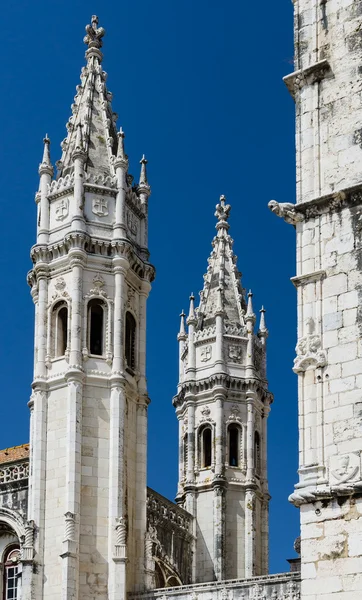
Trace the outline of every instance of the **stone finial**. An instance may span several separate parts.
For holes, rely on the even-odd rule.
[[[256,318],[256,317],[254,313],[253,308],[252,300],[253,294],[251,290],[249,290],[248,296],[247,311],[245,316],[245,320],[246,322],[251,321],[254,325]]]
[[[124,141],[125,135],[121,126],[120,129],[118,133],[118,141],[117,158],[120,159],[126,159],[126,157],[124,147]]]
[[[266,311],[263,305],[260,311],[260,319],[259,332],[260,334],[264,334],[268,331],[266,327],[265,317],[265,313]]]
[[[187,323],[189,324],[192,323],[196,323],[196,316],[195,312],[194,303],[195,298],[192,292],[190,296],[190,301],[189,314],[187,319]]]
[[[144,153],[140,162],[141,166],[141,170],[140,174],[139,185],[143,185],[147,186],[148,185],[147,174],[147,170],[146,166],[148,162],[144,155]]]
[[[180,325],[180,329],[179,334],[182,335],[186,333],[185,326],[185,319],[186,315],[183,309],[180,315],[181,320]]]
[[[125,152],[124,145],[124,141],[125,135],[121,126],[120,129],[117,135],[118,139],[118,143],[117,154],[114,164],[115,168],[116,168],[120,167],[127,171],[128,165],[128,158]]]
[[[225,204],[226,198],[223,194],[220,197],[220,203],[216,205],[216,208],[215,215],[218,219],[217,228],[228,228],[227,219],[228,221],[230,210],[231,210],[231,206],[227,204]]]
[[[279,217],[284,219],[284,221],[295,226],[299,222],[304,221],[304,215],[296,210],[296,206],[292,203],[279,203],[275,200],[271,200],[268,204],[269,209],[275,214]]]
[[[105,29],[102,27],[98,28],[98,24],[99,20],[96,15],[92,15],[91,24],[89,24],[85,27],[87,34],[84,38],[84,42],[88,47],[89,49],[92,48],[100,49],[102,46],[102,39],[105,34]]]
[[[42,162],[40,163],[39,168],[39,174],[41,175],[44,173],[50,174],[52,177],[53,173],[53,168],[51,163],[50,154],[50,140],[48,136],[48,134],[47,133],[45,137],[43,140],[44,145]]]

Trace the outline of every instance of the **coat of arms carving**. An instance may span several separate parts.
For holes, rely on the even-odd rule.
[[[67,198],[63,198],[56,204],[55,211],[55,218],[57,221],[61,221],[65,219],[68,215],[69,211],[69,202]]]
[[[242,357],[242,349],[240,346],[230,345],[229,348],[229,358],[234,362],[240,362]]]
[[[201,348],[200,358],[201,362],[207,362],[211,359],[212,355],[212,346],[210,345],[208,345]]]
[[[138,227],[138,222],[136,216],[132,213],[128,211],[127,214],[127,225],[129,230],[131,234],[135,236],[137,235]]]
[[[100,197],[101,198],[93,198],[92,201],[92,212],[98,216],[103,217],[108,215],[109,214],[108,207],[108,200],[104,198]]]

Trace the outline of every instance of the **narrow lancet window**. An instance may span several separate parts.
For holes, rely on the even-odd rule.
[[[135,356],[136,332],[136,322],[133,316],[129,311],[126,314],[125,340],[125,357],[127,365],[130,369],[134,370],[136,365]]]
[[[228,429],[229,451],[229,466],[234,467],[239,467],[240,432],[238,425],[230,425]]]
[[[205,427],[201,433],[201,464],[202,468],[207,468],[211,466],[212,460],[212,432],[210,427]]]
[[[53,321],[53,355],[55,358],[64,356],[67,348],[68,320],[68,308],[66,303],[63,301],[55,305],[53,311],[54,318]]]
[[[90,354],[95,355],[102,356],[104,352],[103,351],[104,325],[104,310],[101,301],[94,299],[89,302],[88,307],[88,316],[89,338],[89,348]]]

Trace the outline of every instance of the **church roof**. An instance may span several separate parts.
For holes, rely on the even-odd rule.
[[[81,84],[76,87],[77,92],[72,105],[72,115],[67,124],[68,133],[61,145],[63,151],[61,159],[57,164],[58,170],[58,176],[63,176],[72,171],[74,163],[72,158],[78,142],[81,137],[84,152],[86,153],[85,169],[87,173],[97,172],[98,175],[109,176],[114,175],[113,158],[117,153],[117,132],[115,122],[118,116],[113,112],[111,103],[112,95],[107,89],[106,84],[107,74],[103,70],[101,64],[103,55],[100,49],[105,31],[102,27],[98,28],[98,17],[93,16],[91,25],[86,26],[87,34],[84,41],[88,47],[86,54],[87,63],[81,72]]]
[[[0,464],[8,463],[9,462],[13,462],[24,459],[29,458],[29,443],[21,445],[12,447],[0,450]]]
[[[237,258],[233,252],[233,241],[228,233],[229,225],[228,220],[231,207],[226,202],[225,196],[220,196],[220,202],[216,207],[217,224],[216,225],[217,233],[212,242],[213,249],[208,260],[208,267],[207,272],[204,276],[204,286],[200,296],[200,304],[198,310],[198,320],[199,326],[204,327],[209,325],[214,321],[218,306],[218,296],[220,299],[225,323],[245,326],[244,315],[246,311],[245,294],[240,282],[241,275],[237,267]]]

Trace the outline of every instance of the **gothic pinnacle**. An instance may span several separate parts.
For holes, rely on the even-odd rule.
[[[187,324],[194,323],[196,323],[196,318],[194,306],[194,302],[195,298],[192,292],[190,296],[190,301],[189,314],[187,320]]]
[[[144,186],[148,186],[147,173],[147,171],[146,166],[148,162],[144,155],[144,153],[140,162],[141,166],[141,170],[140,174],[139,185]]]
[[[266,309],[265,311],[264,307],[263,305],[260,311],[260,317],[259,334],[263,334],[263,335],[267,334],[268,331],[266,327],[265,319],[265,315]]]
[[[51,163],[50,154],[50,138],[49,140],[48,134],[46,134],[44,139],[43,140],[44,145],[42,162],[40,163],[39,168],[39,175],[42,175],[44,173],[50,174],[52,177],[53,173],[53,167]]]
[[[182,311],[180,315],[181,320],[180,324],[180,328],[178,336],[178,341],[186,340],[185,316],[186,317],[184,310],[182,308]]]
[[[119,166],[127,168],[128,166],[128,158],[125,152],[124,145],[124,141],[125,135],[121,126],[120,129],[117,135],[118,139],[118,143],[117,154],[116,159],[114,165],[116,168]]]
[[[249,290],[248,297],[247,311],[245,317],[245,321],[255,323],[256,317],[254,313],[253,308],[252,300],[253,294],[251,290]]]

